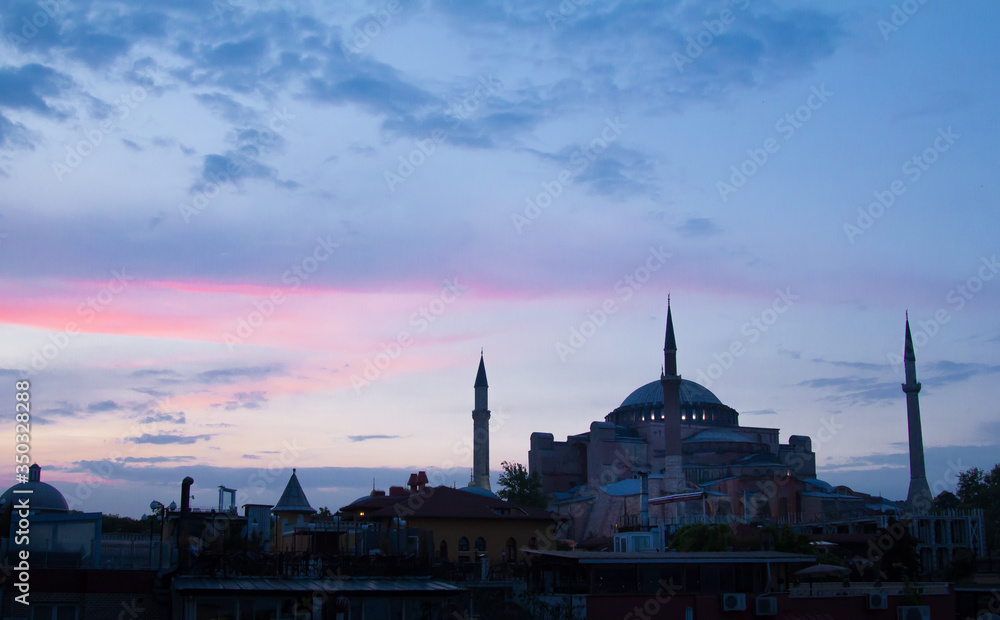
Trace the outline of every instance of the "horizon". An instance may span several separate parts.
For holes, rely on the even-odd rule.
[[[471,469],[473,386],[481,350],[490,380],[492,480],[505,460],[527,464],[529,434],[577,435],[618,406],[633,390],[659,377],[668,294],[678,343],[678,371],[741,413],[740,424],[811,436],[821,480],[903,500],[909,480],[903,366],[904,319],[908,314],[914,338],[927,476],[932,492],[954,490],[958,471],[992,468],[1000,449],[997,409],[998,193],[998,46],[990,26],[1000,7],[850,2],[836,6],[747,0],[666,4],[358,2],[345,5],[239,0],[159,6],[99,0],[85,6],[16,0],[0,8],[0,324],[0,400],[14,404],[16,380],[31,380],[31,459],[77,509],[139,517],[153,501],[178,501],[181,478],[192,475],[198,500],[214,506],[217,485],[239,489],[252,504],[276,501],[295,466],[311,505],[335,510],[372,490],[403,484],[408,473],[426,469],[447,485],[466,486]],[[14,484],[14,470],[0,471],[0,485]]]

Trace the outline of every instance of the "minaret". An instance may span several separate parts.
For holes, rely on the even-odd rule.
[[[669,299],[668,295],[668,307],[664,351],[664,363],[661,381],[664,399],[662,431],[664,435],[662,444],[665,450],[664,473],[663,483],[665,492],[681,492],[685,487],[681,450],[680,429],[681,414],[680,409],[680,393],[681,378],[677,371],[676,355],[677,351]]]
[[[483,356],[481,351],[481,358],[475,382],[475,408],[472,413],[474,424],[474,447],[472,476],[469,486],[490,490],[489,465],[489,428],[490,412],[488,408],[488,386]]]
[[[926,511],[931,507],[932,496],[926,478],[918,395],[922,385],[916,380],[915,357],[907,312],[905,335],[904,355],[905,379],[902,389],[906,395],[909,444],[910,470],[911,476],[907,499],[907,503],[911,512]]]

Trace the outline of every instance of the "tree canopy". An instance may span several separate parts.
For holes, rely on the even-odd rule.
[[[995,464],[989,473],[977,467],[959,473],[956,494],[960,504],[957,508],[966,509],[983,509],[986,531],[987,544],[994,548],[1000,545],[998,538],[1000,531],[1000,464]],[[954,504],[946,497],[942,497],[948,492],[942,492],[935,500],[935,506],[954,508],[953,505],[944,506],[943,504]]]
[[[547,504],[547,496],[542,492],[540,477],[537,472],[529,475],[527,470],[522,464],[503,461],[502,465],[503,471],[500,476],[498,482],[500,489],[496,492],[500,498],[511,502],[540,508],[544,508]]]

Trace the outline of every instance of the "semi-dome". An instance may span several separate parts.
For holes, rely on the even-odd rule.
[[[5,491],[0,497],[0,511],[16,504],[18,498],[29,498],[30,510],[36,513],[65,512],[69,511],[68,505],[63,495],[52,486],[40,480],[40,466],[34,463],[29,469],[29,481],[16,484]],[[25,492],[30,490],[30,494]]]
[[[721,426],[738,426],[738,412],[722,403],[710,390],[695,382],[682,378],[679,391],[682,425]],[[632,427],[640,423],[662,420],[663,402],[663,388],[660,381],[653,381],[638,388],[628,395],[619,407],[605,417],[605,421],[627,427]]]

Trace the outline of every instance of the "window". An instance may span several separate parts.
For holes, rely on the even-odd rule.
[[[441,560],[448,561],[448,547],[446,541],[442,540],[439,547],[439,557]]]
[[[475,551],[481,553],[486,551],[486,540],[482,537],[478,537],[475,542]]]
[[[461,537],[458,542],[458,552],[460,553],[465,552],[469,552],[469,540],[465,537]]]

